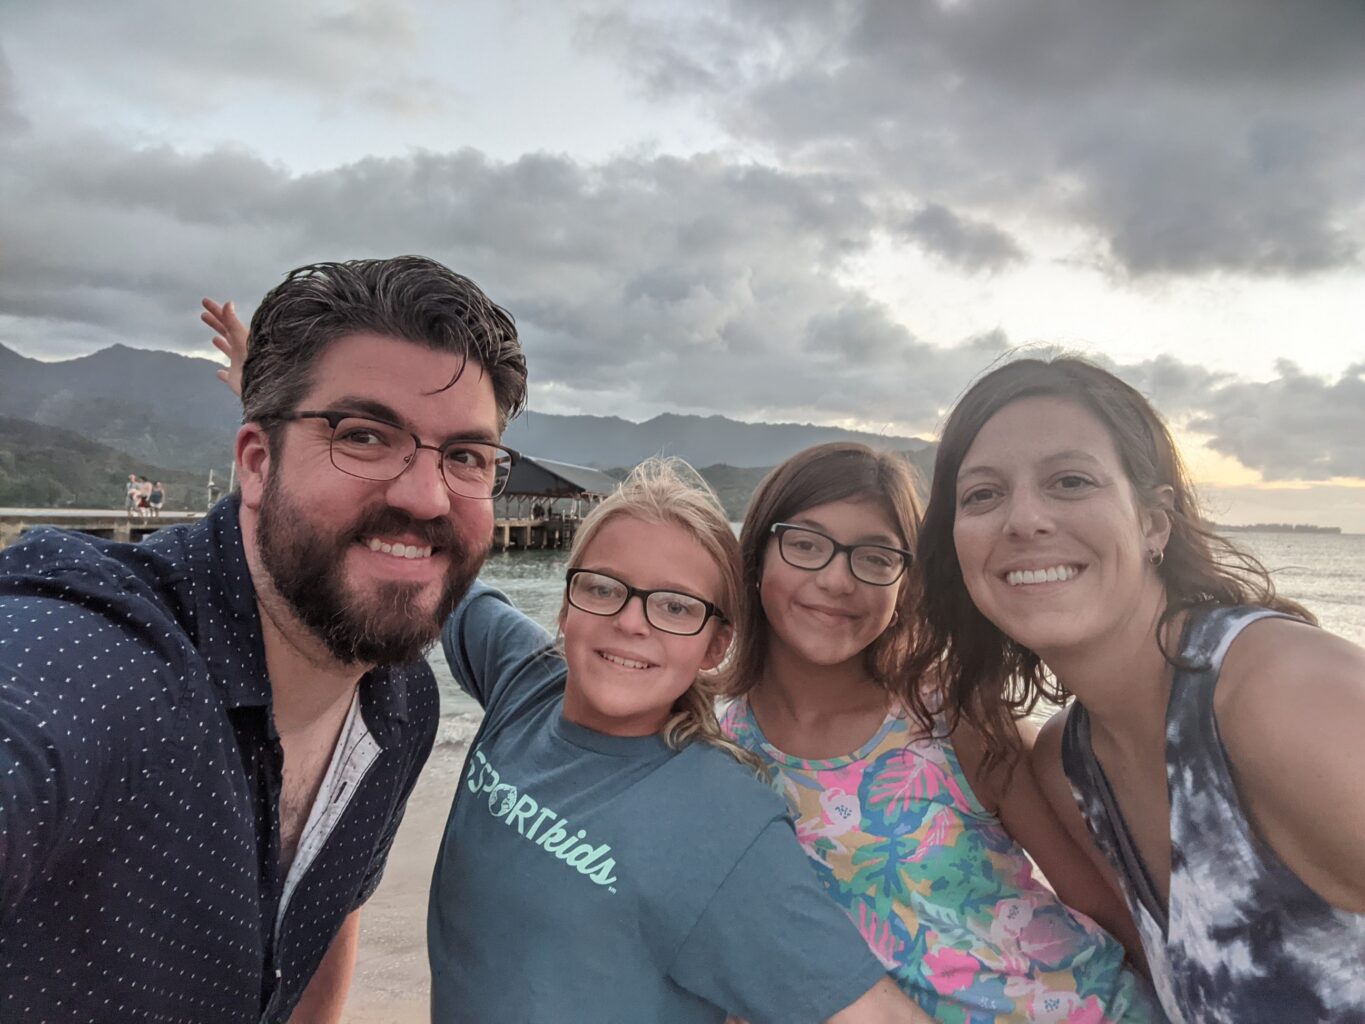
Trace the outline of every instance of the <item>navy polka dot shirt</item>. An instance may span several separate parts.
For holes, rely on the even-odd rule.
[[[359,686],[358,708],[341,741],[287,878],[280,870],[278,811],[283,771],[254,591],[244,557],[236,501],[229,497],[198,525],[163,529],[139,545],[124,545],[44,528],[0,554],[0,1022],[273,1022],[286,1020],[346,916],[374,892],[411,788],[434,740],[438,717],[436,681],[426,663],[368,673]]]

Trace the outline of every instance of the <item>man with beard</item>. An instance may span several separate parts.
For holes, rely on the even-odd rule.
[[[405,803],[435,737],[437,685],[422,655],[477,572],[492,538],[492,503],[515,456],[498,444],[506,420],[525,402],[525,366],[512,320],[470,281],[427,259],[405,257],[301,267],[266,297],[252,321],[252,346],[243,374],[244,421],[234,451],[241,487],[197,525],[164,529],[136,547],[43,529],[0,555],[0,1021],[339,1021],[354,961],[360,908],[377,885]]]

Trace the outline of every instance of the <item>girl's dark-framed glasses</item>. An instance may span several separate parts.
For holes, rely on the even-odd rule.
[[[569,570],[566,576],[566,598],[573,607],[593,615],[613,616],[621,612],[632,597],[638,597],[642,600],[645,618],[650,625],[664,632],[682,636],[697,635],[713,616],[725,624],[729,620],[713,603],[687,593],[664,589],[639,589],[605,573],[578,568]]]
[[[260,420],[294,421],[313,418],[325,420],[331,428],[330,459],[336,469],[351,476],[372,481],[387,481],[395,479],[408,469],[420,449],[436,451],[443,479],[448,489],[457,496],[479,499],[492,499],[503,493],[513,467],[520,457],[515,450],[477,439],[452,439],[439,446],[424,444],[417,435],[395,424],[343,410],[299,411],[263,415]]]
[[[777,537],[780,554],[784,562],[796,568],[808,571],[818,571],[827,566],[836,555],[842,553],[847,556],[850,572],[858,580],[876,586],[888,586],[898,581],[913,560],[913,553],[906,549],[880,544],[841,544],[823,532],[808,527],[778,522],[770,526],[770,532]]]

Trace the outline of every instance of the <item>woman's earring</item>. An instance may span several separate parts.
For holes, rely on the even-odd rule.
[[[1148,561],[1155,567],[1160,567],[1164,561],[1164,551],[1161,549],[1154,549],[1148,553]]]

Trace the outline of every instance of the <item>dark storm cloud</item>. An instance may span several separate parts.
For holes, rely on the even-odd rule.
[[[580,20],[579,39],[590,46],[607,50],[620,57],[626,68],[638,78],[651,96],[661,98],[682,94],[711,94],[740,77],[740,69],[730,64],[730,56],[742,54],[744,43],[734,28],[716,19],[700,19],[689,26],[686,49],[672,34],[673,25],[665,20],[619,10],[606,10],[584,15]]]
[[[0,186],[15,200],[0,211],[0,316],[6,317],[7,341],[30,353],[64,353],[111,341],[203,350],[194,307],[201,294],[233,296],[248,307],[287,269],[312,260],[416,251],[432,255],[473,276],[519,316],[544,394],[588,408],[644,414],[659,407],[719,411],[754,410],[776,417],[836,416],[934,422],[940,395],[953,393],[973,370],[958,353],[918,341],[879,305],[839,280],[845,259],[865,253],[878,231],[877,214],[845,179],[834,175],[794,174],[707,157],[621,158],[593,166],[545,154],[498,163],[473,150],[364,160],[323,172],[296,176],[238,149],[188,156],[169,148],[131,149],[97,136],[9,144],[0,167]]]
[[[12,70],[6,57],[4,49],[0,46],[0,138],[20,131],[28,126],[28,120],[20,115]]]
[[[1340,477],[1365,478],[1365,363],[1351,366],[1335,381],[1304,373],[1288,360],[1279,361],[1275,380],[1253,383],[1164,356],[1144,363],[1111,367],[1151,400],[1171,422],[1205,438],[1210,449],[1233,458],[1272,481],[1293,480],[1320,481]]]
[[[529,350],[534,403],[642,418],[667,409],[825,422],[838,418],[931,430],[974,375],[1012,350],[1003,331],[948,346],[929,344],[853,283],[849,271],[892,237],[969,272],[998,272],[1026,259],[1019,213],[1091,225],[1133,270],[1202,266],[1310,268],[1352,258],[1350,160],[1342,62],[1320,38],[1294,34],[1295,84],[1251,127],[1233,93],[1266,99],[1265,78],[1289,79],[1278,50],[1241,37],[1257,73],[1212,43],[1195,55],[1173,19],[1102,4],[1102,16],[1042,0],[1036,24],[992,3],[865,5],[750,0],[688,27],[609,14],[586,26],[583,37],[627,53],[657,93],[709,96],[739,134],[782,152],[782,169],[721,156],[621,156],[593,165],[545,153],[499,162],[472,148],[367,159],[303,175],[228,144],[206,153],[137,144],[135,132],[76,130],[38,116],[0,53],[0,341],[30,355],[70,355],[114,342],[207,352],[196,304],[202,294],[236,298],[246,312],[287,269],[315,260],[423,252],[471,275],[517,315]],[[112,18],[90,3],[22,7],[9,15],[9,39],[63,41],[71,61],[127,101],[180,109],[214,102],[234,89],[275,89],[417,110],[428,100],[396,72],[416,29],[405,6],[244,4],[228,19],[199,7],[134,0]],[[1252,385],[1163,356],[1123,370],[1178,421],[1195,423],[1219,449],[1270,475],[1360,473],[1359,368],[1333,384],[1284,368],[1276,382]],[[1174,146],[1219,174],[1171,181],[1161,155]],[[1161,79],[1148,125],[1133,107],[1135,81]],[[1097,29],[1154,37],[1133,54]],[[1199,66],[1216,85],[1217,101],[1195,97]],[[1299,399],[1324,412],[1326,426],[1294,409]],[[1233,112],[1224,137],[1209,105]],[[1246,188],[1247,152],[1259,174],[1259,190]],[[1181,231],[1184,256],[1164,248]],[[1253,197],[1240,212],[1231,193]]]
[[[1121,373],[1123,379],[1145,395],[1160,409],[1169,416],[1183,415],[1194,409],[1203,408],[1211,392],[1233,381],[1229,374],[1213,372],[1202,366],[1184,362],[1170,355],[1160,355],[1150,360],[1119,367],[1107,361],[1106,367]]]
[[[1196,4],[1136,4],[1120,0],[1058,0],[949,2],[878,0],[840,4],[777,4],[772,0],[732,0],[692,8],[696,13],[643,20],[619,8],[585,17],[585,37],[618,54],[655,93],[702,99],[735,134],[810,166],[851,168],[877,176],[882,189],[943,203],[960,215],[997,223],[1000,211],[1038,216],[1089,230],[1101,255],[1132,274],[1238,272],[1303,274],[1358,263],[1365,234],[1365,137],[1358,112],[1365,107],[1365,6],[1354,0],[1285,4],[1275,0],[1225,0]]]
[[[929,252],[950,263],[968,271],[998,270],[1022,260],[1024,254],[1018,243],[1007,233],[992,225],[961,216],[938,203],[928,203],[904,219],[898,227],[902,235],[918,243]]]
[[[865,254],[881,227],[876,211],[848,181],[836,175],[786,173],[709,157],[620,158],[597,166],[542,154],[498,163],[473,150],[361,161],[323,172],[297,176],[237,149],[190,157],[168,148],[133,150],[94,136],[41,142],[25,136],[0,150],[0,186],[11,199],[0,210],[0,309],[6,342],[29,354],[59,354],[114,342],[205,351],[194,305],[202,294],[236,297],[246,310],[287,269],[313,260],[419,251],[471,275],[518,315],[533,365],[533,397],[637,418],[664,408],[747,414],[768,419],[852,419],[933,427],[972,377],[1012,351],[1008,337],[997,331],[948,348],[920,340],[878,303],[841,280],[843,260]],[[1252,384],[1162,355],[1118,370],[1179,423],[1209,437],[1211,446],[1276,479],[1365,475],[1365,364],[1330,383],[1283,364],[1277,381]]]
[[[1352,366],[1334,382],[1303,373],[1288,361],[1278,364],[1279,379],[1265,383],[1231,382],[1216,390],[1190,422],[1191,429],[1209,435],[1209,447],[1261,472],[1267,480],[1325,480],[1335,477],[1365,477],[1365,364]]]

